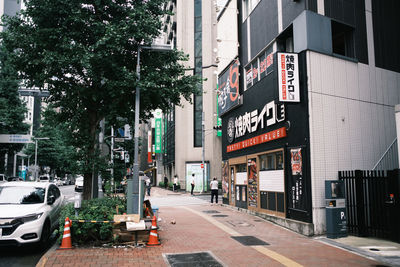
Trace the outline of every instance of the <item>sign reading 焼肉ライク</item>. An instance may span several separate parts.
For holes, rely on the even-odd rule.
[[[294,53],[277,53],[278,74],[278,83],[279,97],[279,101],[284,102],[300,102],[300,87],[299,82],[298,59],[298,55]]]

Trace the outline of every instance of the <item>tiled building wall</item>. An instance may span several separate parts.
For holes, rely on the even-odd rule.
[[[310,128],[313,217],[316,234],[325,232],[324,189],[324,180],[338,179],[338,170],[371,169],[396,137],[394,110],[394,105],[400,103],[400,73],[386,70],[367,65],[325,55],[309,51],[307,57]]]

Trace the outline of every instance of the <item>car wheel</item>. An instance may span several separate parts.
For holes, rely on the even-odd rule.
[[[43,249],[44,248],[47,246],[50,235],[50,225],[49,221],[46,221],[43,227],[40,240],[40,245]]]

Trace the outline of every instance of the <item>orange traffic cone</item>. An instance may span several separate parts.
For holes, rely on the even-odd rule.
[[[72,249],[71,231],[70,230],[71,222],[68,217],[65,219],[65,223],[63,236],[62,243],[60,247],[60,249]]]
[[[153,216],[151,229],[149,237],[149,240],[147,244],[145,245],[150,246],[159,246],[161,244],[158,240],[157,228],[157,221],[156,216]]]

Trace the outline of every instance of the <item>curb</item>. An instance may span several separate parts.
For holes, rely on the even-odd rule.
[[[52,247],[42,256],[36,265],[36,267],[44,267],[47,262],[49,258],[49,254],[56,250],[58,246],[56,241]]]

